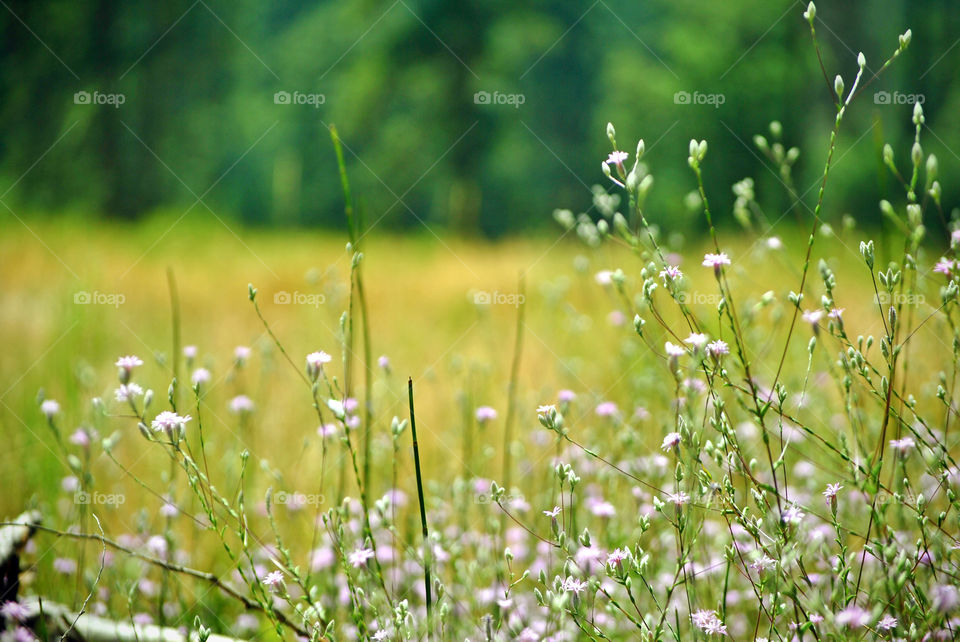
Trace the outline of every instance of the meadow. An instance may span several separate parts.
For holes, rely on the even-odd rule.
[[[604,132],[611,144],[590,215],[551,207],[555,233],[493,243],[467,240],[430,228],[404,235],[364,229],[346,208],[351,233],[271,230],[169,211],[136,224],[93,224],[86,218],[34,216],[7,223],[0,238],[0,331],[5,343],[1,369],[0,511],[9,519],[33,508],[43,517],[22,553],[20,599],[0,606],[10,639],[44,638],[42,599],[87,614],[64,626],[89,637],[110,621],[129,625],[135,639],[326,639],[570,640],[575,639],[954,639],[957,626],[958,503],[955,422],[960,339],[957,329],[960,234],[956,212],[941,203],[937,158],[923,151],[924,109],[903,110],[917,132],[912,148],[884,148],[882,162],[903,189],[897,202],[877,201],[879,215],[830,211],[829,180],[845,170],[836,139],[867,68],[861,53],[856,77],[831,83],[838,116],[822,150],[803,150],[827,161],[819,190],[798,198],[789,171],[797,156],[776,121],[754,141],[800,212],[765,211],[749,179],[734,185],[733,221],[720,227],[702,176],[712,170],[707,141],[689,141],[690,192],[676,199],[707,222],[707,234],[687,237],[669,226],[669,214],[644,208],[657,166],[646,166],[645,143],[619,140],[613,123]],[[911,44],[908,30],[891,47],[890,65]],[[814,4],[803,14],[814,33]],[[951,236],[927,233],[941,223]]]

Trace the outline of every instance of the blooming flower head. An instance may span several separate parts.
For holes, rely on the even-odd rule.
[[[77,569],[77,564],[76,560],[69,558],[56,558],[53,562],[53,567],[55,571],[61,574],[68,575],[75,573]]]
[[[630,558],[630,553],[627,549],[617,548],[608,555],[607,561],[608,565],[617,567],[621,566],[622,562]]]
[[[251,349],[246,346],[237,346],[234,351],[234,357],[236,362],[238,366],[244,365],[251,355]]]
[[[596,273],[594,278],[597,284],[605,286],[612,284],[613,280],[613,272],[609,270],[603,270]]]
[[[42,401],[40,408],[42,413],[49,419],[50,419],[54,416],[60,412],[60,406],[58,402],[51,399]]]
[[[143,390],[137,383],[130,383],[122,384],[115,390],[114,395],[117,402],[130,402],[143,395]]]
[[[624,151],[612,151],[608,156],[606,163],[610,165],[616,165],[620,166],[623,162],[629,158],[629,154]]]
[[[801,522],[804,514],[797,505],[792,505],[785,510],[783,514],[783,522],[787,524],[796,524]]]
[[[842,315],[845,310],[844,308],[839,308],[833,307],[828,314],[828,317],[833,320],[838,321],[842,319]]]
[[[900,454],[904,456],[917,445],[913,438],[909,436],[906,436],[900,439],[892,440],[889,442],[892,449],[896,450]]]
[[[776,562],[771,558],[764,554],[763,556],[750,564],[752,569],[761,574],[767,570],[776,566]]]
[[[572,401],[576,398],[576,394],[571,390],[564,389],[558,392],[558,401],[562,403],[568,403]]]
[[[79,428],[70,436],[70,443],[86,448],[90,445],[90,435],[85,428]]]
[[[230,411],[234,414],[245,414],[253,412],[255,406],[252,400],[245,395],[239,395],[230,400],[229,407]]]
[[[728,629],[719,618],[715,610],[699,610],[690,615],[692,621],[695,626],[707,634],[726,635]]]
[[[665,342],[665,350],[666,354],[670,357],[675,358],[682,356],[686,354],[686,349],[679,345],[676,345],[669,341]]]
[[[197,346],[193,345],[188,345],[183,348],[183,353],[184,357],[188,360],[192,360],[196,358],[198,351]]]
[[[131,377],[133,369],[143,364],[143,361],[139,358],[132,355],[120,357],[115,364],[118,368],[118,376],[122,384],[123,383],[128,383]]]
[[[681,437],[680,433],[676,432],[671,432],[664,437],[661,447],[662,450],[667,451],[675,449],[681,441]]]
[[[686,343],[692,345],[698,348],[703,347],[707,342],[708,338],[706,334],[700,333],[691,333],[688,338],[683,341]]]
[[[877,623],[877,628],[885,631],[890,630],[896,627],[898,622],[897,618],[887,614]]]
[[[390,368],[390,362],[389,358],[385,355],[381,355],[378,359],[378,366],[384,370],[389,372]]]
[[[372,548],[359,548],[349,554],[348,559],[349,563],[355,568],[366,565],[366,562],[375,556]]]
[[[818,309],[816,310],[810,310],[806,311],[802,314],[802,318],[807,322],[814,326],[816,326],[824,316],[824,312]]]
[[[284,581],[283,573],[278,570],[268,573],[262,580],[263,584],[275,591],[280,589],[279,588],[283,585]]]
[[[838,493],[843,487],[840,483],[833,483],[827,485],[826,490],[822,492],[822,496],[829,501],[835,499]]]
[[[932,271],[939,273],[949,276],[955,268],[955,262],[942,257],[936,264]]]
[[[667,501],[674,503],[678,507],[682,506],[688,503],[690,499],[689,495],[682,491],[678,491],[680,492],[668,494],[666,497]]]
[[[332,362],[332,356],[324,351],[316,351],[306,355],[306,360],[308,371],[312,373],[317,372],[326,364]]]
[[[29,610],[24,606],[18,602],[14,601],[6,601],[0,608],[0,615],[3,615],[5,618],[17,621],[25,621],[29,615]]]
[[[615,417],[618,413],[618,409],[616,404],[611,401],[607,401],[601,403],[596,406],[595,411],[596,414],[601,417]]]
[[[844,609],[836,615],[835,621],[838,626],[855,629],[867,626],[870,622],[870,612],[854,604]]]
[[[667,265],[659,274],[666,288],[667,283],[678,280],[683,277],[682,271],[676,266],[672,265]]]
[[[156,416],[152,422],[151,425],[154,430],[160,432],[164,432],[170,436],[183,430],[185,424],[192,419],[189,415],[182,416],[170,411],[163,411]]]
[[[479,406],[476,410],[475,416],[478,423],[483,424],[487,423],[496,419],[498,415],[497,411],[493,408],[489,406]]]
[[[552,518],[556,518],[560,514],[561,510],[560,506],[556,506],[551,510],[547,511],[547,510],[543,511],[544,515],[548,516]]]
[[[706,253],[702,263],[703,266],[712,268],[716,271],[719,271],[722,266],[729,265],[731,264],[730,259],[726,253],[719,253],[715,254],[711,253]]]
[[[556,406],[552,405],[544,405],[538,406],[536,411],[540,422],[542,425],[551,430],[555,428],[558,415]]]
[[[724,340],[717,340],[708,344],[706,349],[708,353],[718,360],[721,356],[729,354],[729,346]]]
[[[211,379],[211,373],[205,368],[196,368],[191,375],[191,380],[192,384],[196,386],[208,383]]]
[[[577,595],[589,586],[587,582],[568,575],[563,581],[561,586],[564,591],[571,592]]]

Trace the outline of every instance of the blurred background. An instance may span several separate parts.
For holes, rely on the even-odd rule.
[[[834,109],[797,2],[749,0],[709,3],[685,0],[508,2],[485,0],[302,1],[198,0],[134,3],[117,0],[4,0],[0,9],[0,197],[4,226],[36,217],[133,220],[165,212],[171,217],[212,218],[261,226],[342,226],[342,197],[327,126],[338,125],[357,194],[369,223],[385,230],[420,227],[467,236],[494,237],[551,226],[549,214],[556,206],[585,212],[609,146],[603,131],[607,120],[617,124],[620,146],[629,151],[644,137],[656,183],[648,204],[652,221],[687,230],[702,227],[701,215],[683,208],[681,198],[696,186],[685,162],[690,137],[709,140],[706,181],[718,215],[730,217],[733,182],[752,175],[760,202],[786,213],[793,204],[751,141],[775,119],[783,122],[783,143],[802,149],[794,171],[798,191],[813,204]],[[875,73],[896,47],[898,34],[911,27],[914,41],[905,55],[862,93],[844,126],[825,218],[835,220],[847,212],[879,221],[877,199],[901,193],[879,161],[884,141],[905,152],[912,137],[911,102],[922,101],[927,115],[924,149],[940,156],[945,203],[956,201],[960,131],[952,120],[960,107],[960,85],[953,83],[960,58],[960,14],[949,0],[820,2],[817,20],[827,74],[841,73],[851,86],[860,49]]]

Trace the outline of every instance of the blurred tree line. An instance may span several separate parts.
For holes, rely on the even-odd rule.
[[[600,165],[610,148],[603,131],[608,120],[616,123],[621,146],[629,151],[643,137],[655,182],[648,208],[653,221],[684,228],[700,224],[699,215],[684,209],[682,197],[696,186],[686,164],[687,140],[704,137],[711,144],[705,171],[715,211],[730,217],[733,183],[750,175],[770,219],[778,219],[792,204],[751,140],[775,119],[783,123],[783,143],[802,148],[794,175],[801,194],[815,184],[821,172],[834,107],[812,49],[801,2],[742,0],[718,3],[671,0],[622,1],[382,0],[327,1],[175,0],[142,3],[118,0],[5,0],[0,11],[0,167],[3,201],[16,210],[50,212],[76,211],[128,220],[166,209],[272,225],[341,225],[342,200],[327,126],[335,122],[345,143],[352,180],[368,222],[387,227],[433,226],[489,236],[549,225],[553,208],[589,209],[592,184],[603,183]],[[882,142],[892,142],[905,168],[912,131],[909,95],[921,95],[928,116],[923,148],[938,153],[946,203],[956,202],[960,136],[954,117],[960,106],[960,85],[954,82],[960,55],[960,14],[949,0],[851,0],[818,6],[818,30],[830,79],[839,72],[851,86],[860,49],[874,72],[895,49],[899,32],[913,28],[911,48],[859,98],[842,130],[833,187],[825,207],[828,219],[848,212],[878,219],[877,193],[899,203],[901,193],[880,165]],[[677,92],[723,95],[722,104],[677,104]],[[809,210],[798,205],[786,215],[809,218]],[[890,92],[891,104],[874,101],[876,91]]]

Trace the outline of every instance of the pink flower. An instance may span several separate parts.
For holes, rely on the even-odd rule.
[[[703,347],[707,342],[708,338],[706,334],[700,333],[691,333],[688,337],[684,342],[688,344],[692,345],[698,348]]]
[[[891,447],[902,455],[906,455],[909,451],[915,447],[916,443],[913,438],[909,436],[906,436],[900,439],[889,441]]]
[[[955,262],[942,257],[936,264],[933,271],[949,276],[953,270],[955,266]]]
[[[855,628],[860,628],[868,625],[870,621],[870,613],[862,608],[854,604],[846,608],[836,615],[835,620],[836,624],[842,627]]]
[[[475,417],[476,416],[477,423],[484,424],[494,420],[498,417],[497,411],[493,408],[489,406],[481,406],[476,409]]]
[[[628,550],[620,548],[617,548],[608,555],[607,561],[608,565],[617,567],[621,566],[622,562],[630,558],[630,554]]]
[[[151,424],[152,428],[156,431],[161,431],[171,435],[175,431],[183,429],[186,423],[192,419],[189,415],[182,416],[170,411],[163,411],[155,417]]]
[[[60,412],[60,406],[58,402],[51,399],[42,401],[40,408],[42,413],[49,419],[50,419],[54,416]]]
[[[196,368],[193,372],[191,376],[191,381],[195,386],[207,383],[211,380],[211,374],[208,369],[202,368]]]
[[[255,406],[252,400],[245,395],[239,395],[230,400],[229,409],[233,414],[245,414],[253,412]]]
[[[372,548],[359,548],[349,554],[348,559],[349,563],[355,568],[366,565],[366,562],[375,556]]]
[[[731,261],[726,253],[720,253],[716,254],[710,253],[706,253],[702,265],[705,267],[710,267],[717,271],[724,265],[730,265]]]
[[[603,270],[596,273],[595,277],[594,277],[597,284],[605,286],[612,284],[613,272],[608,270]]]
[[[563,581],[561,586],[562,590],[578,594],[588,587],[588,582],[576,579],[576,578],[567,576]]]
[[[802,318],[807,322],[814,326],[817,325],[824,315],[824,312],[821,310],[813,310],[809,311],[806,311],[802,314]]]
[[[552,518],[556,518],[560,514],[561,510],[560,506],[556,506],[551,510],[547,511],[543,511],[543,514]]]
[[[576,395],[573,391],[564,389],[558,392],[558,400],[562,403],[569,403],[575,399]]]
[[[615,417],[618,413],[618,409],[616,403],[610,401],[600,403],[596,406],[595,411],[596,414],[601,417]]]
[[[668,494],[666,498],[668,501],[674,503],[678,507],[682,506],[689,502],[690,498],[688,494],[682,491],[679,492]]]
[[[681,435],[677,432],[671,432],[664,437],[661,447],[662,450],[667,451],[674,449],[678,446],[681,441]]]
[[[667,341],[665,344],[665,351],[668,356],[674,358],[682,356],[686,354],[686,349],[681,346],[673,344],[672,342]]]
[[[727,635],[727,628],[719,618],[715,610],[699,610],[690,615],[692,621],[695,626],[707,634]]]
[[[721,356],[729,354],[729,348],[727,343],[722,340],[717,340],[707,344],[707,352],[714,357],[718,358]]]
[[[244,346],[237,346],[234,351],[234,355],[237,365],[242,365],[250,358],[251,354],[251,348]]]
[[[132,355],[120,357],[115,364],[117,367],[127,371],[128,373],[136,367],[143,365],[143,361],[139,358]]]
[[[307,370],[308,373],[312,379],[316,380],[324,365],[332,361],[332,356],[325,352],[321,351],[316,351],[306,356]]]
[[[665,288],[668,282],[679,280],[683,275],[681,271],[677,266],[669,265],[664,268],[659,274],[660,277],[663,281]]]
[[[262,580],[263,584],[272,590],[277,591],[284,583],[284,576],[280,570],[269,572]]]
[[[897,618],[894,617],[888,614],[886,615],[878,622],[877,627],[881,630],[890,630],[896,627],[898,622]]]
[[[126,383],[128,384],[123,384],[115,390],[114,395],[117,402],[128,402],[132,401],[138,397],[143,395],[143,389],[135,383]]]
[[[622,151],[614,151],[609,154],[607,159],[605,162],[610,165],[622,166],[623,162],[629,158],[629,153]]]

